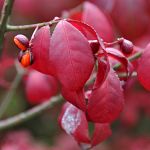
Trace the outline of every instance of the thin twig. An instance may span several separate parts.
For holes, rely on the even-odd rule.
[[[0,130],[9,129],[7,128],[13,127],[22,123],[34,117],[43,112],[43,111],[49,109],[47,108],[52,108],[55,104],[60,102],[62,99],[62,98],[59,94],[58,96],[52,97],[50,100],[46,101],[43,103],[30,109],[31,110],[28,110],[25,112],[19,114],[13,117],[0,121]]]
[[[116,45],[121,43],[124,39],[125,38],[119,38],[115,41],[109,43],[107,42],[102,41],[104,42],[102,43],[106,46],[104,47],[112,47]],[[96,44],[99,45],[99,42],[96,40],[89,40],[89,43],[92,43],[96,45]]]
[[[16,91],[16,89],[21,81],[23,74],[24,76],[24,71],[19,71],[21,72],[18,72],[11,86],[7,92],[7,93],[3,99],[1,104],[0,107],[0,118],[2,118],[2,117],[11,101],[13,96]]]
[[[129,61],[131,62],[141,57],[142,53],[143,52],[138,52],[128,58]]]
[[[56,23],[58,23],[59,20],[52,20],[48,22],[36,23],[36,24],[22,25],[17,25],[19,26],[15,25],[17,26],[11,25],[8,24],[7,27],[7,31],[14,31],[27,30],[32,29],[38,27],[36,26],[41,27],[46,25],[50,25],[50,26]]]
[[[138,52],[128,58],[129,61],[131,62],[141,57],[142,53],[143,52]],[[112,68],[116,70],[120,68],[121,67],[121,63],[118,63]]]
[[[0,53],[2,50],[4,38],[4,35],[6,31],[6,27],[8,22],[9,16],[10,16],[14,1],[15,0],[5,0],[4,3],[1,14],[0,23]]]
[[[118,73],[118,77],[122,78],[126,78],[128,76],[126,72],[121,72],[123,73]],[[131,76],[134,77],[136,77],[137,76],[137,72],[133,72]]]

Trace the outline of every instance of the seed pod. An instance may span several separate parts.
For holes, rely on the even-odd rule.
[[[19,34],[14,37],[14,42],[17,47],[23,51],[27,50],[27,49],[29,46],[29,41],[27,37],[21,34]]]
[[[32,65],[33,61],[33,57],[32,53],[28,50],[27,50],[24,52],[20,51],[19,56],[18,54],[18,59],[23,67],[27,67],[31,65]]]
[[[20,63],[22,58],[24,54],[24,52],[22,51],[20,51],[18,55],[18,60]]]
[[[89,43],[92,50],[94,54],[97,53],[100,47],[100,46],[97,40],[89,40]]]
[[[131,54],[133,50],[134,45],[133,44],[131,41],[124,39],[123,40],[120,44],[121,49],[123,53],[127,54]]]

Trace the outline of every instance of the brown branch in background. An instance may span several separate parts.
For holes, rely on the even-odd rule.
[[[14,1],[15,0],[5,0],[4,3],[1,14],[0,23],[0,55],[2,52],[3,45],[4,39],[4,35],[6,31],[7,27],[7,22],[8,24],[9,17],[11,13]]]
[[[23,68],[21,67],[17,60],[16,59],[15,66],[17,73],[14,79],[9,88],[4,97],[1,101],[0,106],[0,119],[2,118],[9,105],[10,104],[12,99],[14,99],[11,97],[13,97],[15,93],[17,88],[21,81],[23,76],[25,75],[27,71]]]
[[[62,98],[59,94],[58,96],[52,97],[50,100],[46,101],[43,103],[30,109],[31,110],[28,110],[25,112],[19,114],[10,118],[3,120],[0,121],[0,131],[6,129],[7,129],[14,126],[18,125],[34,117],[43,112],[43,111],[53,107],[56,103],[59,103],[62,99]]]
[[[50,25],[50,26],[59,22],[59,19],[55,20],[55,19],[48,22],[45,22],[33,24],[25,25],[19,25],[13,26],[15,25],[9,25],[8,23],[7,27],[7,31],[14,31],[27,30],[32,29],[38,27],[36,26],[41,27],[46,25]]]
[[[10,87],[6,94],[2,100],[1,104],[0,105],[0,119],[1,119],[6,110],[12,99],[12,97],[13,97],[16,90],[19,84],[20,83],[25,72],[23,70],[21,73],[21,70],[19,74],[18,72]]]
[[[142,53],[143,52],[138,52],[132,55],[133,56],[128,57],[128,60],[131,62],[141,57]],[[121,63],[116,64],[113,68],[114,69],[116,70],[120,68],[121,67]]]

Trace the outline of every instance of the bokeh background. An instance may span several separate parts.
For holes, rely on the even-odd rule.
[[[136,76],[128,81],[125,91],[125,107],[119,119],[113,123],[112,127],[113,131],[113,135],[106,141],[102,143],[94,149],[101,150],[150,150],[150,93],[143,88],[138,82]],[[60,128],[57,122],[57,118],[61,109],[62,103],[61,103],[51,109],[46,111],[40,115],[15,127],[0,132],[0,149],[3,150],[66,150],[79,150],[78,146],[72,138],[64,133]],[[150,41],[150,0],[89,0],[94,4],[106,15],[108,20],[111,22],[115,37],[124,37],[132,41],[137,46],[143,50]],[[35,99],[39,98],[40,96],[44,98],[43,100],[59,93],[59,85],[54,79],[34,71],[29,71],[23,78],[16,91],[9,106],[4,114],[3,119],[20,113],[36,105]],[[85,0],[15,0],[14,6],[10,20],[10,24],[19,25],[35,23],[49,21],[57,16],[61,17],[68,11],[77,6],[82,4]],[[0,64],[0,103],[8,91],[11,84],[16,76],[15,61],[18,55],[18,51],[13,42],[13,37],[17,34],[25,34],[29,39],[33,33],[33,29],[26,31],[12,32],[6,33],[2,57]],[[46,92],[42,95],[33,94],[41,90],[37,85],[42,85]],[[0,10],[3,5],[3,0],[0,0]],[[46,84],[50,83],[51,87]]]

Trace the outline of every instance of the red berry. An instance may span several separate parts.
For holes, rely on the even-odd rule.
[[[127,54],[131,54],[133,50],[134,45],[133,44],[131,41],[124,39],[123,40],[120,44],[121,49],[123,53]]]

